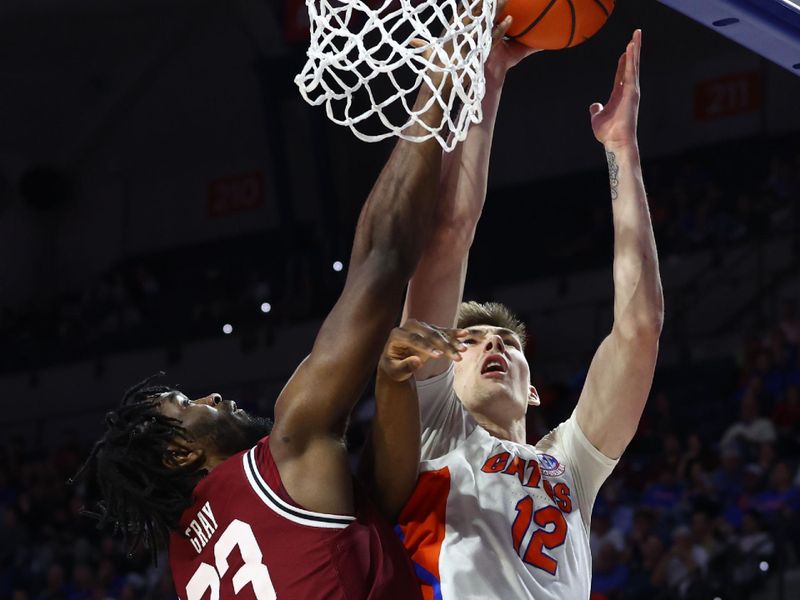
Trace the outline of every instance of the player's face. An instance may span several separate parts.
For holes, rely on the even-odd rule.
[[[539,402],[530,384],[530,370],[522,349],[521,341],[515,333],[507,329],[493,326],[476,326],[468,328],[469,334],[463,341],[468,348],[462,355],[462,360],[455,363],[455,390],[467,409],[485,409],[488,403],[506,403],[516,418],[524,414],[529,404]]]
[[[219,394],[211,394],[193,401],[180,392],[175,391],[162,396],[160,409],[164,415],[179,420],[193,440],[206,446],[208,450],[224,456],[228,456],[249,448],[256,444],[260,439],[269,433],[269,420],[251,416],[242,409],[238,408],[235,402],[223,400]]]

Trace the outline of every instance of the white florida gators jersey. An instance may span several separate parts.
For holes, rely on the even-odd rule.
[[[446,373],[417,384],[422,422],[422,459],[418,485],[400,516],[397,529],[413,561],[424,598],[434,600],[500,599],[579,600],[589,599],[591,578],[589,531],[592,505],[600,487],[617,464],[592,446],[578,426],[574,415],[540,440],[535,447],[496,438],[474,422],[453,391],[453,366]]]

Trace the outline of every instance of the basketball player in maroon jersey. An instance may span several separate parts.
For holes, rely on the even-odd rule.
[[[276,401],[274,425],[248,414],[216,393],[192,400],[174,388],[150,385],[150,379],[128,391],[120,407],[106,415],[107,428],[79,475],[91,464],[103,497],[94,516],[122,531],[134,547],[142,544],[154,552],[168,546],[175,588],[182,600],[257,599],[418,598],[412,567],[398,539],[381,515],[395,516],[415,486],[419,454],[419,419],[401,419],[393,425],[410,428],[411,435],[380,438],[390,425],[376,428],[366,480],[376,484],[374,508],[355,491],[343,437],[350,410],[362,393],[399,312],[403,292],[430,237],[440,176],[441,150],[435,139],[420,143],[399,140],[359,215],[344,291],[323,324],[311,352],[294,373]],[[427,335],[425,325],[411,324],[414,344],[406,345],[407,357],[392,368],[385,354],[378,383],[383,409],[386,397],[407,401],[409,381],[398,377],[396,372],[412,370],[433,354],[458,359],[458,345],[454,336]],[[423,117],[430,124],[441,121],[442,107],[433,101]],[[415,108],[426,106],[432,94],[426,83],[420,89]],[[508,18],[495,28],[495,40],[501,39],[511,22]],[[428,74],[434,86],[441,87],[441,72]],[[378,419],[392,418],[393,410],[378,410]],[[389,342],[403,345],[396,331]],[[421,125],[411,135],[425,135]]]

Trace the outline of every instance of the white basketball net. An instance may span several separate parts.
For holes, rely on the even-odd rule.
[[[465,137],[470,124],[481,122],[481,102],[485,93],[484,65],[492,44],[492,31],[496,0],[421,0],[413,3],[409,0],[377,0],[381,5],[374,9],[361,0],[306,0],[310,20],[311,38],[306,65],[294,79],[302,95],[311,105],[325,104],[327,116],[337,124],[348,126],[359,139],[372,142],[395,136],[414,141],[422,141],[435,137],[445,150],[450,150]],[[427,105],[414,111],[415,92],[423,82],[433,90],[433,97]],[[444,116],[439,124],[426,123],[420,118],[434,101],[442,106]],[[446,94],[430,80],[431,71],[440,71],[452,84],[452,93]],[[415,123],[423,127],[425,134],[408,132]],[[413,47],[410,41],[415,38],[422,40],[425,46]],[[453,50],[448,54],[444,45],[450,43]],[[424,57],[428,49],[431,58]]]

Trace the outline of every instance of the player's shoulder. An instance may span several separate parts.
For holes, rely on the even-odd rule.
[[[570,418],[560,423],[539,439],[534,446],[537,453],[547,452],[548,450],[552,450],[559,447],[563,443],[565,436],[572,434],[570,430],[572,417]]]

